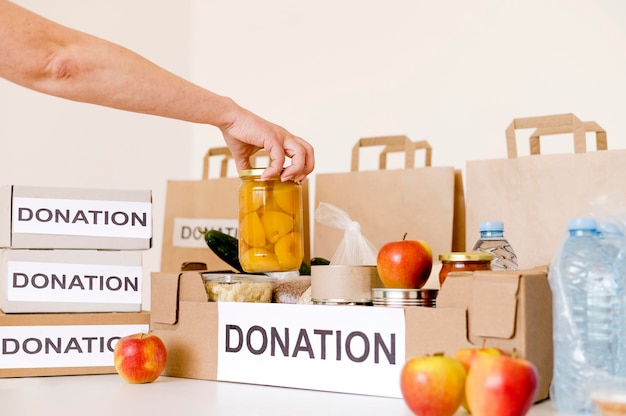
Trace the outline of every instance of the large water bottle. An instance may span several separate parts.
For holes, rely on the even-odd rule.
[[[615,357],[615,375],[626,379],[626,247],[622,246],[618,251],[613,261],[613,268],[617,281],[617,291],[614,310],[614,319],[613,323],[616,348]]]
[[[610,258],[599,239],[596,220],[592,218],[575,218],[568,222],[569,236],[565,241],[559,254],[554,258],[549,271],[549,280],[553,295],[553,312],[554,372],[551,387],[551,399],[559,411],[567,413],[580,413],[593,411],[591,394],[595,388],[601,386],[615,372],[615,341],[613,327],[615,304],[617,297],[617,285]]]
[[[476,242],[473,248],[473,251],[487,252],[493,255],[493,259],[491,263],[492,270],[518,270],[517,257],[512,247],[504,236],[504,225],[502,221],[487,221],[479,223],[480,237]]]
[[[603,222],[599,226],[599,234],[600,241],[612,265],[613,271],[616,281],[616,295],[614,299],[613,320],[613,332],[615,349],[614,356],[614,374],[620,377],[626,378],[626,276],[626,238],[620,228],[615,223]]]

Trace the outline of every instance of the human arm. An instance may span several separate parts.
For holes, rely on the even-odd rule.
[[[220,129],[239,169],[249,168],[249,156],[262,147],[270,153],[272,164],[265,172],[265,176],[272,176],[281,172],[286,155],[291,158],[291,164],[282,173],[282,177],[303,180],[314,168],[313,148],[304,140],[291,134],[283,128],[265,120],[238,105],[230,98],[213,93],[166,70],[124,47],[55,23],[6,0],[0,0],[0,76],[30,89],[67,99],[135,112],[212,125]]]

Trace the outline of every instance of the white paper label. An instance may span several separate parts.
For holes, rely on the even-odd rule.
[[[218,380],[391,397],[402,397],[399,384],[400,373],[405,360],[405,324],[404,311],[400,308],[384,308],[351,306],[285,305],[250,303],[220,302],[218,306],[219,319],[218,352]]]
[[[7,266],[7,300],[12,301],[23,301],[62,302],[118,304],[141,304],[142,266],[103,265],[8,261]]]
[[[12,218],[12,233],[48,234],[148,239],[152,236],[151,202],[91,200],[53,199],[41,198],[22,198],[18,197],[13,199]]]
[[[127,324],[125,325],[78,325],[56,326],[0,326],[0,368],[6,369],[13,368],[49,368],[72,367],[97,367],[114,366],[113,353],[116,342],[122,337],[136,333],[148,333],[149,324]]]
[[[238,223],[237,219],[194,218],[193,218],[174,218],[173,241],[173,247],[198,248],[206,248],[207,246],[202,234],[205,230],[216,229],[237,238]]]

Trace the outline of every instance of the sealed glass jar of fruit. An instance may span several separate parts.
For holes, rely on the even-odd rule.
[[[449,253],[444,253],[439,255],[439,259],[441,262],[441,267],[439,275],[439,281],[441,286],[443,284],[448,274],[452,272],[469,272],[479,270],[491,270],[491,261],[493,258],[493,254],[482,252],[451,252]]]
[[[300,268],[304,254],[302,216],[303,217],[301,185],[293,181],[281,182],[279,177],[261,180],[261,175],[264,169],[248,169],[238,172],[241,179],[239,190],[239,260],[243,269],[249,273],[258,273],[292,271]]]

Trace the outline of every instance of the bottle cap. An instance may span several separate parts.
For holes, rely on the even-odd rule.
[[[483,221],[485,222],[480,222],[479,227],[480,231],[503,231],[504,227],[504,225],[502,221]]]
[[[579,217],[577,218],[572,218],[568,220],[568,230],[597,230],[597,223],[595,219],[590,217]]]

